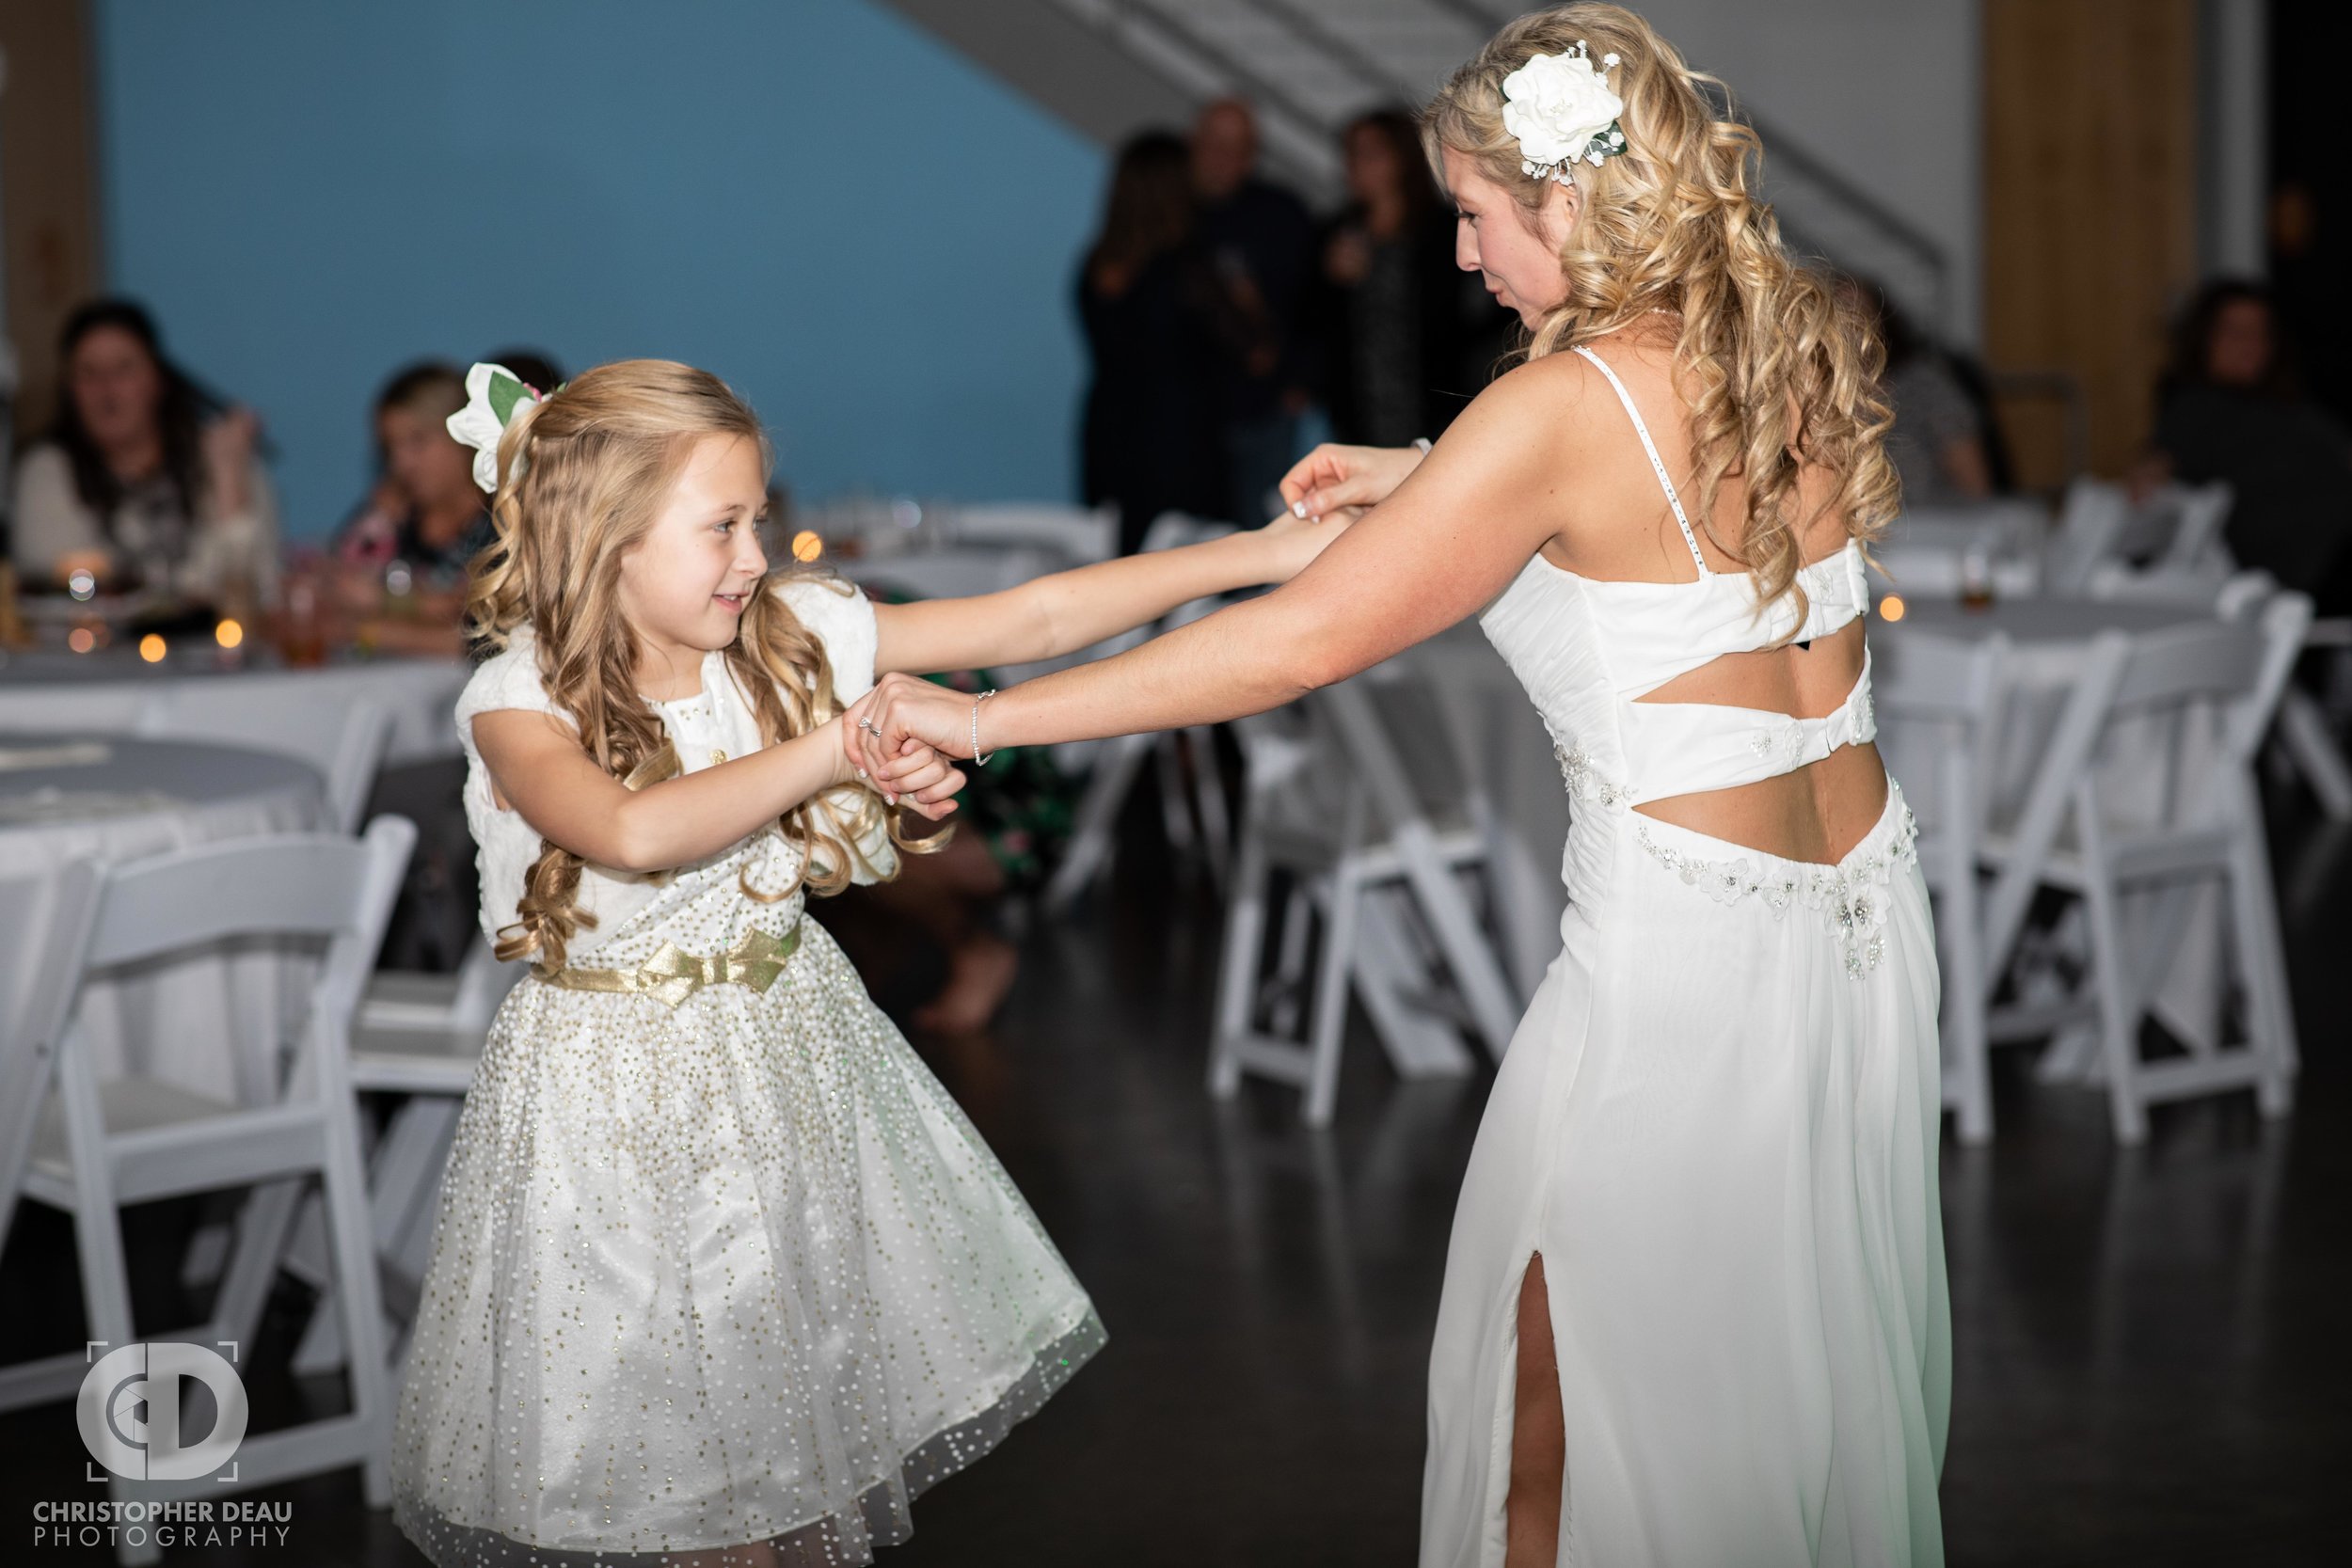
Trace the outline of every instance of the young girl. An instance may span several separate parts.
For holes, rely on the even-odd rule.
[[[987,597],[876,608],[845,583],[808,575],[771,582],[755,535],[771,454],[754,414],[715,377],[677,363],[634,359],[596,368],[539,402],[493,366],[476,366],[452,431],[482,443],[498,538],[476,566],[470,615],[501,650],[474,673],[458,704],[487,930],[502,955],[534,960],[496,1018],[454,1134],[397,1419],[392,1462],[397,1523],[442,1568],[861,1562],[910,1533],[909,1498],[973,1460],[1040,1406],[1105,1338],[1087,1295],[971,1125],[870,999],[803,899],[892,875],[903,840],[889,807],[945,817],[963,775],[919,745],[891,757],[882,794],[847,761],[843,712],[883,671],[931,672],[1031,660],[1078,649],[1200,595],[1294,575],[1337,530],[1289,521],[1188,549],[1089,566]]]

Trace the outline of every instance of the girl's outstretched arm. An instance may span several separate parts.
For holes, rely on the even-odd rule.
[[[596,864],[631,873],[671,869],[723,849],[816,794],[859,777],[842,744],[847,716],[838,716],[800,737],[633,791],[593,762],[567,721],[524,708],[478,713],[472,721],[475,744],[490,772],[498,803],[515,808],[543,837]],[[951,797],[964,783],[962,774],[933,753],[927,767],[907,756],[908,769],[889,786],[891,795],[935,821],[956,809]]]
[[[1120,633],[1150,624],[1186,602],[1236,589],[1285,582],[1302,569],[1347,525],[1344,515],[1307,522],[1287,515],[1261,528],[1183,547],[1126,557],[1054,574],[996,594],[874,607],[878,628],[877,673],[929,673],[1035,661],[1073,653]]]
[[[977,716],[980,748],[1034,745],[1220,721],[1278,706],[1321,686],[1343,680],[1454,624],[1490,602],[1568,520],[1572,477],[1582,471],[1586,368],[1573,356],[1560,356],[1509,372],[1475,399],[1407,478],[1291,582],[1121,654],[1025,681],[984,704]],[[851,755],[885,784],[896,776],[900,745],[924,743],[958,759],[971,756],[972,698],[894,673],[851,705],[849,717],[874,721],[881,736],[850,733]]]

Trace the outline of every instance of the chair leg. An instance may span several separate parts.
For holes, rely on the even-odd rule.
[[[1117,819],[1139,770],[1156,742],[1151,734],[1118,736],[1104,743],[1079,805],[1071,842],[1044,894],[1043,904],[1049,912],[1058,913],[1076,898],[1109,862],[1114,845]]]
[[[1354,953],[1357,918],[1363,891],[1352,868],[1344,863],[1332,874],[1329,911],[1318,971],[1310,1041],[1310,1075],[1303,1111],[1304,1122],[1312,1127],[1327,1126],[1332,1119],[1349,996],[1349,974]]]
[[[135,1341],[135,1334],[119,1213],[109,1196],[83,1194],[73,1212],[80,1274],[92,1340],[109,1351]],[[151,1537],[143,1545],[119,1544],[116,1550],[117,1560],[128,1568],[146,1568],[161,1561],[161,1552]],[[110,1472],[107,1478],[109,1499],[120,1505],[139,1500],[135,1483]]]
[[[255,1336],[309,1177],[285,1177],[254,1186],[238,1219],[235,1243],[211,1316],[216,1333],[222,1338],[247,1344]]]
[[[2250,791],[2245,791],[2233,848],[2230,880],[2232,922],[2241,975],[2247,993],[2250,1048],[2258,1064],[2257,1102],[2265,1116],[2280,1116],[2291,1109],[2297,1053],[2292,1002],[2283,958],[2283,942],[2259,816],[2250,816]]]
[[[2116,892],[2096,857],[2087,849],[2086,856],[2093,874],[2087,878],[2087,903],[2101,1013],[2100,1031],[2114,1132],[2119,1142],[2128,1145],[2143,1142],[2147,1133],[2146,1110],[2138,1090],[2137,1033],[2139,1014],[2131,988],[2131,962],[2119,922]]]
[[[1958,863],[1947,871],[1949,886],[1945,901],[1947,919],[1938,923],[1938,935],[1947,942],[1949,960],[1944,971],[1944,1005],[1953,1059],[1955,1123],[1960,1141],[1972,1146],[1989,1141],[1993,1134],[1993,1112],[1990,1087],[1985,990],[1979,978],[1983,965],[1979,904],[1972,855],[1962,841]]]
[[[359,1164],[356,1104],[348,1096],[326,1115],[323,1188],[336,1275],[336,1294],[342,1305],[342,1324],[355,1412],[376,1434],[362,1470],[364,1501],[372,1509],[389,1508],[391,1498],[389,1465],[392,1418],[390,1372],[386,1360],[385,1335],[374,1241],[365,1180]]]
[[[1229,1097],[1237,1091],[1241,1070],[1236,1046],[1251,1028],[1264,925],[1266,857],[1262,838],[1245,828],[1231,892],[1220,967],[1209,1075],[1209,1090],[1217,1097]]]
[[[1304,876],[1295,876],[1286,904],[1279,943],[1275,981],[1275,994],[1268,1019],[1277,1032],[1288,1036],[1298,1030],[1304,982],[1315,907]]]
[[[1180,738],[1185,732],[1160,735],[1153,749],[1159,779],[1164,831],[1172,848],[1187,853],[1195,847],[1195,835],[1188,808],[1189,791],[1185,783],[1184,760],[1180,754]]]
[[[2337,820],[2352,819],[2352,772],[2328,728],[2323,710],[2306,692],[2290,683],[2282,695],[2277,716],[2279,735],[2288,755],[2312,789],[2328,817]]]
[[[1222,879],[1232,867],[1232,836],[1222,774],[1218,765],[1214,727],[1203,725],[1187,729],[1193,761],[1193,794],[1200,816],[1204,851],[1214,878]]]

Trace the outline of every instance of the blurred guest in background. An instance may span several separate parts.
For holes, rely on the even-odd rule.
[[[1164,132],[1147,132],[1126,143],[1116,162],[1101,230],[1082,264],[1076,294],[1092,363],[1081,439],[1082,493],[1088,505],[1116,503],[1120,513],[1120,551],[1133,554],[1153,517],[1169,509],[1212,518],[1225,515],[1230,498],[1220,407],[1229,358],[1247,352],[1246,327],[1218,287],[1197,236],[1189,154],[1182,139]]]
[[[167,356],[149,312],[127,299],[98,299],[83,305],[69,317],[59,339],[64,391],[51,433],[24,455],[16,483],[13,554],[21,573],[32,583],[59,581],[86,568],[106,588],[145,587],[223,604],[275,598],[279,529],[274,493],[255,449],[260,427],[251,411],[212,399]]]
[[[2207,283],[2190,301],[2176,325],[2171,360],[2159,384],[2153,455],[2136,477],[2142,488],[2167,478],[2192,484],[2226,480],[2235,492],[2226,538],[2240,565],[2266,570],[2283,585],[2311,594],[2321,615],[2352,614],[2352,435],[2330,414],[2302,394],[2278,340],[2276,316],[2268,291],[2251,280],[2221,279]]]
[[[470,450],[450,435],[445,420],[467,403],[463,375],[453,365],[428,360],[404,368],[383,386],[373,408],[381,475],[369,499],[342,525],[334,546],[342,607],[362,622],[362,640],[405,651],[460,651],[469,562],[492,537],[485,496],[473,480]]]
[[[1874,316],[1887,354],[1882,387],[1894,409],[1894,423],[1885,439],[1885,452],[1900,478],[1902,503],[1907,510],[1958,506],[1990,499],[1999,488],[1994,456],[1994,427],[1984,400],[1974,394],[1954,356],[1919,328],[1879,285],[1867,280],[1844,279],[1840,290],[1858,299],[1867,316]]]
[[[1454,262],[1453,221],[1441,210],[1410,115],[1389,108],[1363,116],[1348,126],[1343,141],[1350,202],[1329,225],[1323,238],[1316,316],[1324,394],[1337,441],[1394,448],[1437,436],[1485,380],[1462,383],[1469,325],[1461,310],[1463,275]]]
[[[1243,316],[1262,323],[1262,341],[1231,367],[1225,379],[1223,421],[1232,499],[1221,512],[1245,527],[1260,523],[1282,506],[1275,490],[1294,457],[1299,419],[1309,404],[1305,316],[1312,264],[1313,229],[1306,208],[1295,195],[1257,176],[1259,139],[1254,113],[1247,103],[1230,97],[1206,104],[1196,120],[1190,150],[1194,185],[1200,203],[1200,237],[1230,302]]]

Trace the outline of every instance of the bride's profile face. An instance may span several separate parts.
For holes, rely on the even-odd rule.
[[[1544,205],[1532,214],[1520,206],[1510,191],[1485,177],[1470,158],[1450,147],[1442,149],[1446,188],[1457,211],[1455,259],[1462,270],[1481,273],[1488,292],[1533,329],[1566,294],[1559,254],[1572,222],[1574,198],[1566,187],[1548,183]]]

